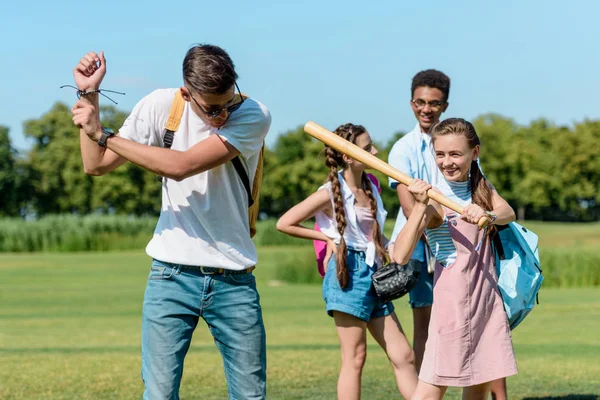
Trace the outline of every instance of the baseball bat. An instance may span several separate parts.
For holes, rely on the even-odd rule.
[[[306,133],[338,151],[390,177],[407,186],[411,183],[412,178],[378,158],[370,153],[312,121],[308,121],[303,128]],[[431,189],[428,192],[428,197],[452,210],[460,214],[463,214],[463,207],[457,203],[447,198],[438,192]],[[480,228],[485,227],[489,221],[487,217],[482,217],[478,223]]]

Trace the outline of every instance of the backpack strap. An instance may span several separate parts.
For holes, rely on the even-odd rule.
[[[182,96],[180,90],[177,90],[173,101],[170,110],[169,116],[166,125],[166,131],[163,139],[164,147],[167,148],[171,148],[174,136],[174,133],[178,130],[185,106],[185,101]]]
[[[248,174],[244,168],[240,158],[240,154],[231,160],[231,161],[236,171],[239,176],[246,191],[248,200],[248,206],[249,208],[253,206],[254,202],[253,195],[252,197],[254,187],[250,188],[250,182]],[[245,93],[239,93],[240,97],[244,99],[245,101],[248,97]],[[257,168],[257,173],[254,175],[257,175],[258,171],[258,166]]]
[[[165,128],[165,133],[163,137],[163,144],[164,148],[170,149],[172,145],[174,137],[174,133],[178,130],[185,106],[185,101],[182,96],[180,90],[177,90],[175,94],[174,99],[171,105],[169,116]],[[163,177],[159,176],[157,178],[159,182],[162,182]]]
[[[247,194],[248,200],[248,207],[251,207],[254,203],[250,186],[249,178],[247,173],[243,166],[238,154],[235,158],[234,157],[231,161],[242,182]]]
[[[500,233],[500,231],[508,228],[508,225],[497,225],[496,227],[497,231],[493,236],[492,240],[493,246],[493,248],[497,254],[499,260],[505,260],[506,258],[502,243],[500,237],[499,231]]]

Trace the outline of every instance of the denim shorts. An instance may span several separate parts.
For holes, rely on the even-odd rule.
[[[394,308],[392,302],[383,302],[379,300],[372,285],[371,275],[377,270],[376,265],[369,267],[365,261],[365,252],[349,249],[347,255],[348,282],[345,288],[341,289],[339,282],[337,278],[335,257],[331,258],[328,263],[322,289],[322,294],[326,304],[326,310],[329,316],[333,316],[333,311],[337,311],[346,313],[368,322],[372,319],[389,315],[393,312]]]
[[[420,274],[417,283],[409,293],[409,300],[412,308],[419,308],[431,306],[433,302],[433,274],[429,273],[427,269],[427,263],[422,261],[412,260],[420,264]]]

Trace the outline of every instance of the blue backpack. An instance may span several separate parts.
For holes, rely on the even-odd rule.
[[[509,225],[497,226],[498,232],[492,241],[498,275],[498,286],[501,294],[511,330],[520,324],[533,308],[537,301],[537,295],[543,280],[538,251],[538,236],[534,233],[513,221]]]

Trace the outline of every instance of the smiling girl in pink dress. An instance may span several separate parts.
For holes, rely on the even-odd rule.
[[[423,181],[414,179],[408,188],[416,202],[409,219],[396,241],[394,257],[399,264],[407,262],[420,236],[425,232],[430,247],[437,260],[434,275],[434,300],[428,338],[418,384],[412,399],[441,399],[448,386],[463,387],[463,399],[488,399],[491,381],[516,374],[517,370],[508,322],[498,288],[490,237],[495,231],[494,224],[507,224],[515,219],[514,211],[482,174],[477,163],[480,149],[479,139],[472,124],[462,119],[452,118],[438,123],[431,131],[437,165],[443,176],[435,184],[438,191],[465,207],[461,216],[429,199],[426,193],[432,186]],[[489,220],[489,226],[481,231],[476,223],[485,215]]]

